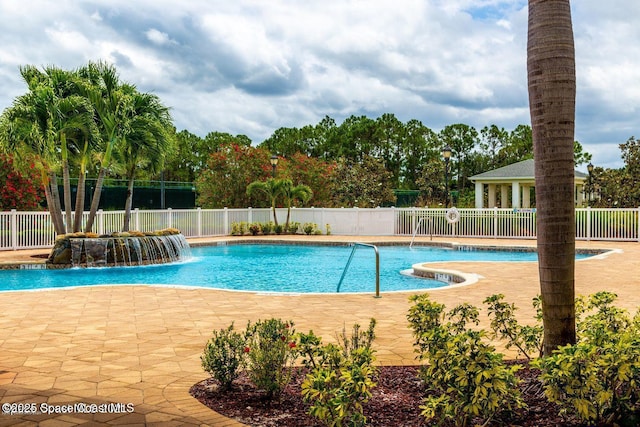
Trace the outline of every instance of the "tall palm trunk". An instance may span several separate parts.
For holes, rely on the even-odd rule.
[[[57,182],[57,178],[55,172],[49,171],[47,181],[50,192],[51,205],[50,203],[49,208],[50,213],[55,225],[56,230],[56,234],[65,234],[65,229],[64,222],[62,217],[60,199]]]
[[[87,157],[89,154],[89,140],[85,138],[80,159],[80,171],[78,174],[78,188],[76,188],[76,198],[75,217],[73,221],[73,232],[76,233],[82,228],[82,216],[84,213],[85,184],[87,177]]]
[[[69,167],[68,158],[68,151],[66,139],[66,135],[62,131],[61,138],[61,151],[63,171],[63,192],[65,211],[65,232],[70,233],[73,229],[73,224],[71,204],[71,192]]]
[[[88,218],[85,227],[85,232],[91,232],[93,227],[99,204],[103,185],[106,174],[107,171],[105,167],[101,167],[98,177],[97,176],[96,186],[94,190]]]
[[[45,196],[47,204],[47,207],[49,211],[52,224],[53,225],[55,234],[58,235],[64,234],[64,229],[60,227],[60,223],[57,219],[56,211],[55,206],[51,192],[51,188],[49,180],[49,177],[45,171],[42,171],[41,181],[45,192]]]
[[[134,187],[134,177],[135,171],[129,173],[130,175],[128,181],[127,194],[125,204],[125,210],[122,231],[126,232],[130,230],[130,220],[131,216],[132,202]]]
[[[544,341],[544,354],[548,355],[559,346],[575,342],[575,270],[574,141],[576,83],[575,68],[575,52],[569,0],[529,0],[527,67],[530,110],[534,147],[539,273],[543,307]]]
[[[280,224],[278,224],[276,208],[275,199],[272,204],[272,210],[274,221],[275,226],[277,227]]]
[[[86,172],[83,167],[79,174],[78,180],[74,212],[74,219],[73,232],[79,232],[81,228],[82,224],[82,219],[84,211],[85,188],[86,178]]]
[[[288,233],[289,231],[290,221],[291,207],[289,206],[287,206],[287,212],[286,219],[284,227],[285,228],[285,232]]]
[[[80,160],[80,169],[78,179],[76,197],[75,205],[74,232],[79,232],[82,225],[82,219],[84,212],[84,202],[86,193],[85,191],[87,158],[89,149],[89,143],[88,139],[85,139],[84,145]]]
[[[99,172],[94,191],[87,222],[85,226],[85,232],[91,232],[93,225],[100,201],[101,193],[108,166],[110,164],[112,152],[116,141],[115,137],[112,135],[109,139],[105,153],[102,159],[101,167]]]

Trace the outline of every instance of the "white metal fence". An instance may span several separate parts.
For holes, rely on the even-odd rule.
[[[329,229],[333,235],[420,235],[498,238],[511,238],[534,239],[536,235],[536,213],[534,209],[459,209],[459,221],[450,224],[446,217],[446,209],[410,208],[381,208],[369,209],[347,208],[293,208],[291,212],[291,222],[315,223],[324,234]],[[267,222],[274,219],[271,209],[241,209],[137,210],[132,211],[131,230],[150,231],[171,227],[179,229],[187,237],[202,237],[228,235],[234,222]],[[640,208],[628,209],[603,209],[585,208],[576,210],[576,239],[584,240],[640,241]],[[48,212],[12,212],[0,212],[0,250],[52,247],[55,237]],[[120,231],[125,211],[99,211],[95,222],[94,231],[100,235]],[[277,209],[279,223],[285,222],[287,209]]]

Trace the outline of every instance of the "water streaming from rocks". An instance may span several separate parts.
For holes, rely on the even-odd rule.
[[[99,237],[66,237],[57,242],[49,259],[49,263],[61,266],[82,267],[127,266],[168,263],[182,260],[191,257],[191,251],[188,243],[182,234],[172,234],[168,235],[121,236]]]

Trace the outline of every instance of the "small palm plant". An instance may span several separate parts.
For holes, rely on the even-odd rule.
[[[309,186],[302,184],[296,185],[294,186],[292,180],[287,179],[283,181],[282,194],[287,210],[287,215],[284,229],[288,230],[289,228],[291,208],[292,204],[297,200],[305,203],[310,200],[313,195],[313,192]]]
[[[249,184],[246,190],[247,195],[254,196],[258,193],[263,193],[269,198],[272,210],[273,210],[274,224],[277,228],[278,224],[276,213],[276,203],[278,198],[283,192],[284,180],[272,178],[270,178],[265,181],[255,181]]]

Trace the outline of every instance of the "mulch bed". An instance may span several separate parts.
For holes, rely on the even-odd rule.
[[[304,370],[296,369],[291,382],[277,402],[265,402],[263,393],[255,389],[244,373],[236,382],[234,389],[227,392],[216,391],[214,379],[202,381],[191,388],[190,393],[202,403],[218,413],[253,427],[289,427],[322,426],[320,422],[307,414],[309,405],[301,399],[300,385],[304,377]],[[368,425],[383,427],[419,427],[428,425],[420,415],[420,406],[426,390],[417,375],[420,367],[412,366],[387,366],[379,368],[377,387],[373,389],[373,396],[369,402],[364,405]],[[489,426],[507,425],[528,427],[583,426],[575,420],[559,417],[557,406],[548,402],[543,394],[541,385],[537,378],[538,372],[532,369],[525,368],[516,373],[521,380],[520,388],[528,408],[506,418],[492,420]],[[477,420],[479,425],[483,420]]]

